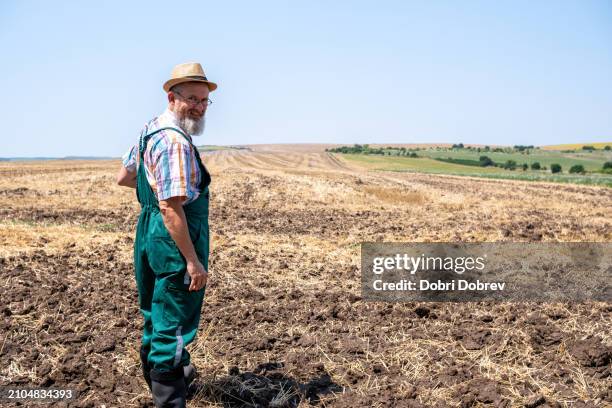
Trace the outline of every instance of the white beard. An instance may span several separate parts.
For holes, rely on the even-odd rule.
[[[205,116],[203,116],[197,120],[186,116],[183,118],[178,120],[179,125],[189,134],[193,136],[197,136],[202,134],[205,128]]]

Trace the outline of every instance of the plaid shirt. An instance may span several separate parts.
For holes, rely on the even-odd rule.
[[[147,179],[158,199],[165,200],[172,197],[181,196],[188,197],[183,205],[187,204],[196,200],[200,193],[199,187],[201,176],[195,154],[199,154],[183,136],[172,130],[163,130],[151,137],[144,152],[145,171]],[[181,129],[176,120],[174,113],[167,109],[163,114],[147,123],[143,131],[147,134],[163,127],[175,127]],[[122,157],[124,167],[131,172],[135,172],[139,163],[138,142]]]

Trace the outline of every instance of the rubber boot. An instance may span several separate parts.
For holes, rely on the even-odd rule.
[[[183,367],[184,379],[187,389],[196,377],[197,376],[197,372],[195,368],[192,364]]]
[[[144,378],[150,390],[152,386],[151,381],[150,371],[150,367],[148,363],[148,352],[144,349],[141,348],[140,351],[141,364]],[[184,379],[187,389],[193,381],[197,377],[197,372],[195,368],[192,364],[183,367]]]
[[[148,351],[142,348],[140,350],[140,355],[143,374],[143,376],[149,388],[151,390],[151,386],[150,367],[148,363]]]
[[[178,367],[177,369],[171,372],[160,373],[153,369],[151,371],[151,375],[152,385],[151,389],[154,403],[157,408],[186,408],[186,403],[187,389],[184,376],[183,367]]]

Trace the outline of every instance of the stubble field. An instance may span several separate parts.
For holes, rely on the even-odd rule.
[[[359,244],[365,241],[531,241],[574,241],[609,242],[612,238],[612,188],[405,173],[374,172],[356,167],[316,146],[260,146],[252,150],[226,150],[203,153],[204,162],[211,172],[211,255],[209,284],[197,340],[191,345],[192,359],[201,374],[191,390],[190,407],[243,406],[417,407],[422,406],[611,406],[612,306],[607,303],[554,304],[514,303],[372,303],[360,299]],[[139,209],[134,191],[114,185],[119,161],[55,161],[47,162],[0,163],[0,335],[0,385],[74,387],[81,394],[70,406],[151,406],[150,395],[141,376],[138,349],[141,325],[131,259],[134,231]]]

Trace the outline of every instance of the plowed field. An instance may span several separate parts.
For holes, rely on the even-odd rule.
[[[570,241],[609,242],[612,238],[612,188],[419,174],[375,172],[353,166],[316,148],[259,146],[252,151],[230,149],[202,155],[211,172],[211,253],[210,278],[198,338],[189,348],[200,375],[191,389],[190,407],[320,406],[343,407],[496,406],[610,406],[612,402],[612,304],[591,302],[578,304],[492,303],[373,303],[360,299],[360,241]],[[0,358],[0,385],[75,388],[80,394],[69,406],[151,407],[150,394],[141,376],[138,349],[142,319],[138,311],[131,256],[138,209],[134,191],[114,185],[119,161],[0,162]]]

